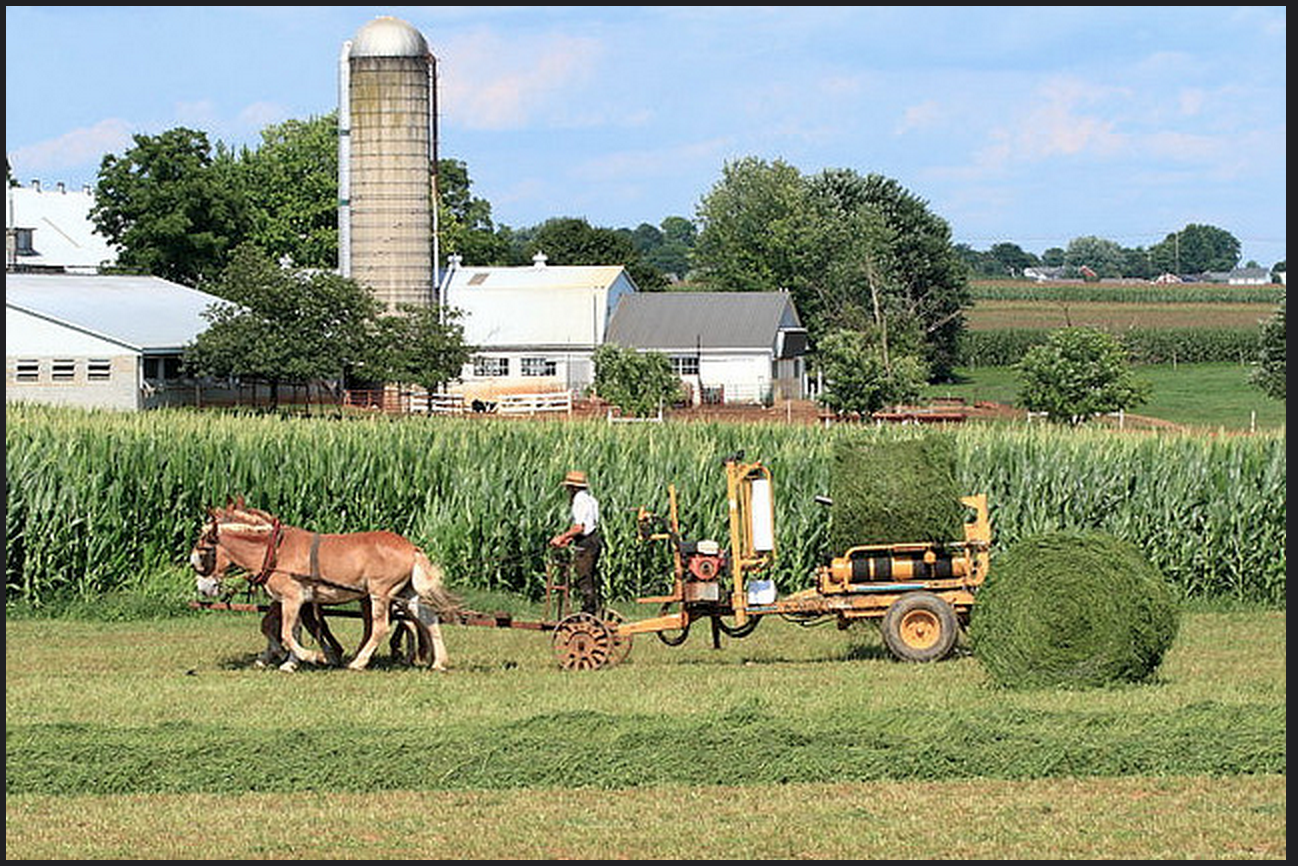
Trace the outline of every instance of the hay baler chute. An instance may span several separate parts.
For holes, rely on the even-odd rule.
[[[779,599],[772,581],[761,577],[775,558],[774,505],[770,470],[759,462],[745,463],[741,454],[724,460],[727,478],[730,546],[726,551],[710,540],[688,541],[680,533],[675,486],[669,485],[669,513],[663,518],[641,508],[637,525],[641,540],[667,540],[672,546],[674,573],[673,588],[667,595],[637,599],[640,603],[659,604],[659,616],[616,625],[617,634],[656,633],[663,642],[674,646],[684,642],[693,623],[705,618],[711,622],[714,647],[719,645],[721,633],[740,638],[752,632],[764,616],[775,615],[805,623],[833,617],[842,629],[861,619],[878,619],[886,646],[894,656],[907,661],[933,661],[949,654],[974,602],[974,593],[988,573],[991,527],[985,495],[963,497],[960,501],[972,511],[960,541],[855,545],[816,570],[814,586]]]

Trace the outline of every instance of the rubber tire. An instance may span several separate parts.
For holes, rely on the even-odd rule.
[[[921,663],[941,660],[953,651],[958,636],[959,622],[954,609],[945,601],[929,592],[911,592],[902,596],[889,606],[880,625],[884,642],[890,652],[900,661]]]

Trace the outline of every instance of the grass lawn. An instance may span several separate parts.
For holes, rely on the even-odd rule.
[[[1137,366],[1133,370],[1135,376],[1153,384],[1153,395],[1149,402],[1133,409],[1133,413],[1191,427],[1239,431],[1277,429],[1285,426],[1285,402],[1268,398],[1257,388],[1247,383],[1248,368],[1229,363],[1154,365]],[[927,397],[955,396],[965,398],[968,402],[987,401],[1012,405],[1016,403],[1019,386],[1014,370],[1006,367],[989,368],[960,368],[957,383],[933,386],[928,389]]]

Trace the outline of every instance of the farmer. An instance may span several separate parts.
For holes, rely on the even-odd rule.
[[[577,578],[577,585],[582,595],[582,611],[597,616],[600,605],[598,567],[602,544],[599,528],[599,505],[595,497],[590,493],[586,473],[576,470],[567,473],[562,482],[569,495],[571,510],[571,524],[567,529],[550,539],[550,545],[556,548],[564,548],[574,544],[574,562]]]

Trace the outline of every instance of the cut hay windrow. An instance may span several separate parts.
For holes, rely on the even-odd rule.
[[[607,545],[603,568],[613,597],[660,594],[670,573],[663,546],[636,542],[636,508],[666,512],[668,483],[677,487],[682,527],[690,537],[727,539],[723,457],[741,450],[771,467],[774,481],[777,557],[774,575],[781,593],[804,588],[830,548],[831,513],[813,500],[832,491],[832,464],[838,439],[884,445],[921,436],[911,429],[839,426],[676,424],[626,426],[586,421],[561,423],[479,419],[299,418],[179,411],[125,414],[9,405],[6,428],[6,589],[9,602],[98,595],[121,590],[184,598],[193,587],[184,565],[206,507],[237,495],[295,525],[330,532],[388,529],[409,536],[443,563],[453,584],[536,595],[543,590],[546,541],[566,519],[559,481],[570,468],[586,470],[601,501]],[[1098,529],[1137,544],[1185,596],[1284,602],[1286,567],[1286,434],[1226,437],[970,427],[953,433],[956,495],[987,493],[998,550],[1039,531]]]

